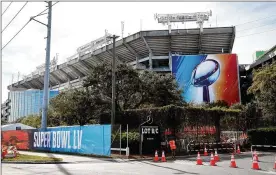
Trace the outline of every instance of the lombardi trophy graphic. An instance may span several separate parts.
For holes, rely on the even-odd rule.
[[[196,87],[203,87],[203,101],[207,103],[209,103],[210,102],[209,87],[211,85],[217,80],[220,74],[220,68],[219,64],[216,60],[210,59],[206,59],[208,60],[203,60],[199,65],[198,64],[194,70],[193,69],[191,80],[191,84],[192,84]]]

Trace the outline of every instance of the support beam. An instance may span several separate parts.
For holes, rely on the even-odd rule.
[[[40,77],[36,79],[33,80],[36,82],[41,86],[41,90],[44,86],[44,84],[42,83],[45,83],[40,81]],[[49,79],[49,84],[51,82]]]
[[[70,75],[61,69],[58,69],[59,73],[60,72],[65,76],[66,76],[69,81],[71,81],[75,79],[75,77],[70,76]]]
[[[233,33],[230,44],[229,53],[232,53],[232,51],[235,39],[236,29],[234,25],[232,29],[233,31]]]
[[[35,89],[42,89],[43,86],[41,82],[33,80],[32,81],[34,82],[30,82],[33,87],[35,87]],[[41,88],[41,86],[42,86],[42,87]]]
[[[128,50],[135,56],[136,60],[136,69],[138,69],[139,61],[141,57],[130,45],[125,42],[125,39],[123,39],[123,44],[127,49]]]
[[[102,63],[103,62],[99,57],[95,55],[91,55],[91,57],[94,63],[95,61],[96,65],[98,65]],[[85,60],[84,59],[84,61],[85,61]]]
[[[94,61],[92,62],[94,63],[91,63],[86,60],[82,60],[84,64],[87,64],[88,68],[89,66],[91,70],[92,69],[97,65],[100,64]],[[95,64],[95,65],[94,66],[94,64]]]
[[[170,51],[169,56],[169,66],[171,72],[172,70],[172,55]]]
[[[198,50],[199,54],[202,54],[202,37],[203,33],[201,31],[199,32],[199,36],[198,40],[199,40],[198,44],[198,48],[199,52]]]
[[[146,46],[150,53],[151,52],[152,54],[152,51],[147,42],[145,38],[143,37],[145,36],[141,36],[141,37],[144,42]]]
[[[38,87],[32,83],[30,82],[32,81],[26,81],[26,83],[25,81],[26,85],[30,87],[30,89],[38,89]]]
[[[92,70],[92,65],[91,67],[89,63],[84,61],[85,60],[79,60],[79,63],[89,71],[91,68]]]
[[[64,83],[63,82],[61,79],[52,72],[50,75],[60,84]]]
[[[26,89],[29,89],[26,85],[22,83],[21,85],[20,83],[20,86]]]
[[[67,64],[69,65],[68,66],[72,71],[77,73],[79,77],[84,77],[85,75],[85,74],[76,68],[72,65]]]
[[[26,82],[25,81],[24,86],[29,87],[26,89],[32,89],[32,87]]]
[[[141,35],[141,37],[143,40],[145,44],[149,51],[149,69],[152,70],[152,61],[153,53],[146,40],[143,35],[142,37]]]
[[[125,62],[123,61],[122,60],[116,53],[116,61],[120,64]],[[110,54],[108,55],[113,56],[113,53],[109,50],[105,50]]]
[[[125,38],[123,44],[136,58],[137,56],[139,60],[141,57],[130,45],[125,42]]]

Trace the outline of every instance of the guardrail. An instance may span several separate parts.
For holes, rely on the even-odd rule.
[[[126,149],[122,148],[111,148],[111,151],[121,151],[126,152],[126,155],[128,158],[129,154],[129,147],[124,148]]]
[[[253,147],[257,147],[268,148],[276,148],[276,146],[274,145],[251,145],[251,153],[253,151]]]

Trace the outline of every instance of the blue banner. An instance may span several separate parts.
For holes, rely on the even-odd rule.
[[[34,150],[41,150],[53,152],[64,152],[84,154],[90,154],[110,156],[111,140],[111,125],[89,125],[85,126],[74,126],[56,127],[48,128],[45,130],[38,130],[33,133],[33,144],[32,146]]]

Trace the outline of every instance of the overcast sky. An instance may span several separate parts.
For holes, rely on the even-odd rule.
[[[213,14],[209,21],[204,23],[204,27],[214,27],[237,26],[236,38],[232,52],[238,54],[240,64],[247,64],[253,61],[252,55],[257,50],[265,50],[269,49],[276,44],[275,38],[276,32],[276,13],[276,2],[241,2],[213,3],[198,2],[194,3],[188,2],[60,2],[53,7],[52,22],[52,28],[51,59],[58,53],[59,55],[59,64],[71,55],[75,54],[78,47],[104,35],[106,28],[110,34],[121,35],[121,21],[125,21],[124,32],[124,36],[140,31],[140,21],[142,18],[142,30],[156,30],[167,29],[167,27],[157,23],[154,19],[154,13],[174,13],[203,12],[211,10]],[[6,46],[2,52],[2,102],[7,99],[8,93],[7,86],[11,83],[13,73],[14,75],[14,82],[17,81],[17,75],[20,71],[20,76],[29,74],[39,66],[45,62],[46,32],[46,27],[32,20],[11,43]],[[4,46],[24,24],[28,21],[31,16],[35,16],[46,8],[46,3],[42,2],[29,2],[2,34],[2,45]],[[14,16],[26,2],[13,2],[9,8],[2,17],[2,29],[7,25]],[[172,28],[192,28],[197,27],[195,23],[191,22],[192,23],[173,25]],[[36,19],[47,24],[47,14]],[[6,8],[10,2],[2,2],[2,13]],[[255,22],[247,23],[255,20]]]

